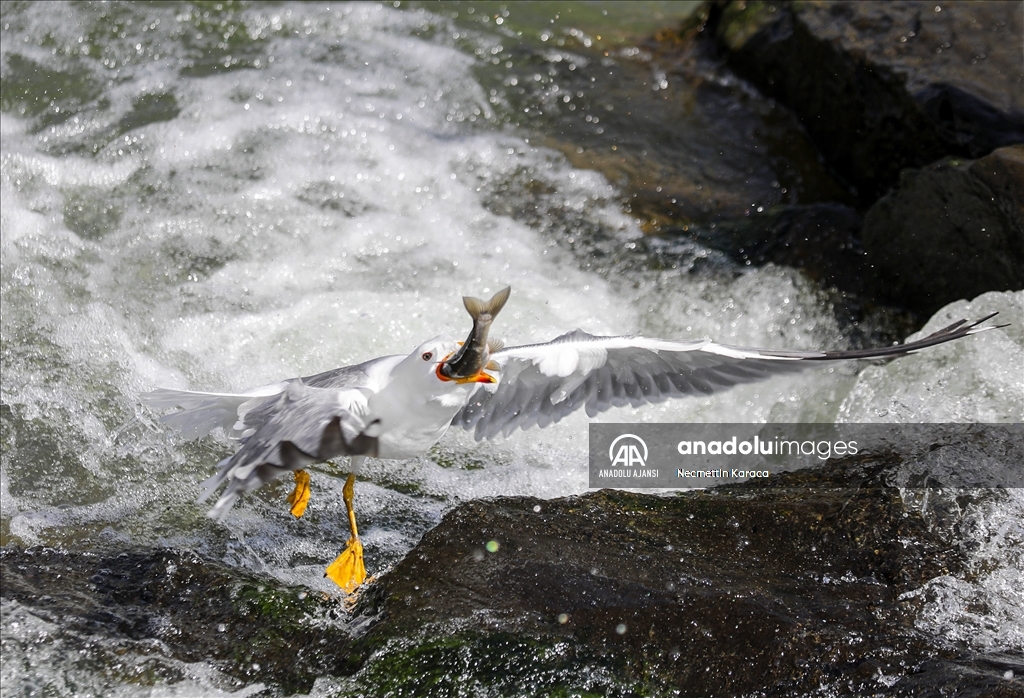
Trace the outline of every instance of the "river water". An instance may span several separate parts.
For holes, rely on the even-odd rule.
[[[200,484],[232,446],[222,434],[188,443],[139,405],[138,394],[158,386],[229,392],[412,348],[436,334],[464,335],[468,326],[460,295],[486,296],[509,283],[514,292],[492,333],[512,344],[546,341],[570,329],[684,339],[702,335],[733,344],[787,348],[844,348],[852,341],[819,287],[791,269],[741,267],[693,243],[678,244],[675,264],[656,263],[616,184],[543,143],[569,118],[596,125],[606,113],[535,66],[571,63],[574,70],[633,60],[630,41],[684,15],[691,7],[648,2],[647,23],[629,24],[619,3],[557,3],[520,10],[490,3],[417,6],[393,4],[159,5],[3,3],[0,183],[2,198],[2,434],[0,543],[89,549],[180,547],[291,583],[335,594],[320,573],[348,538],[340,494],[343,479],[328,465],[314,468],[312,503],[301,522],[287,515],[285,483],[248,496],[224,524],[211,522],[196,501]],[[638,411],[620,410],[602,416],[605,421],[1016,421],[1024,420],[1024,294],[991,294],[941,310],[925,329],[998,310],[1015,325],[883,366],[834,368]],[[400,559],[447,510],[466,499],[509,494],[555,497],[587,491],[587,418],[578,414],[555,427],[480,445],[463,433],[450,433],[423,459],[368,463],[355,492],[369,567],[379,573]],[[1023,499],[1012,495],[972,517],[978,571],[969,579],[933,579],[921,629],[994,652],[1024,647],[1024,602],[1020,588]],[[3,601],[3,684],[21,695],[205,695],[236,691],[211,665],[190,665],[187,680],[157,685],[111,684],[102,666],[64,651],[61,629]]]

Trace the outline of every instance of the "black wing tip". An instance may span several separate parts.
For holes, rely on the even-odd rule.
[[[928,347],[935,346],[959,339],[971,335],[986,331],[1009,326],[1009,324],[992,325],[981,327],[984,323],[999,314],[994,312],[972,323],[966,319],[959,320],[916,341],[896,345],[884,348],[847,351],[838,351],[824,352],[821,357],[807,357],[812,360],[875,359],[893,358],[917,352]]]
[[[970,325],[969,329],[973,329],[977,328],[981,325],[999,314],[999,311],[995,311],[975,322]],[[980,331],[1003,328],[1011,325],[1012,323],[1006,322],[1008,323],[999,324],[981,328],[975,331]]]

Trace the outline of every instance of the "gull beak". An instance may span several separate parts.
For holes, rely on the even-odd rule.
[[[477,374],[468,377],[455,379],[455,382],[460,384],[467,383],[483,383],[492,384],[497,383],[497,379],[481,370]]]
[[[442,373],[442,369],[455,352],[451,352],[438,363],[435,372],[436,376],[443,382],[454,382],[458,384],[473,383],[482,383],[493,384],[497,383],[497,379],[485,372],[485,369],[490,370],[499,370],[499,366],[493,361],[488,361],[486,365],[474,375],[465,377],[453,378],[446,376]]]

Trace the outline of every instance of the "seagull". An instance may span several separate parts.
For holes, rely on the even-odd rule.
[[[239,442],[238,450],[218,463],[218,472],[202,485],[201,503],[227,483],[208,516],[223,521],[239,496],[291,471],[296,485],[287,500],[295,517],[302,517],[311,495],[307,465],[349,455],[351,466],[342,492],[351,534],[344,550],[324,573],[348,594],[364,582],[366,573],[353,504],[355,478],[365,458],[402,459],[423,455],[454,425],[472,432],[478,441],[512,434],[516,429],[546,428],[581,408],[591,417],[614,407],[639,406],[692,395],[709,395],[734,386],[837,361],[893,358],[1006,325],[982,326],[993,314],[972,323],[963,319],[917,341],[883,348],[848,351],[793,351],[730,346],[707,339],[674,341],[633,336],[594,336],[578,329],[544,343],[510,347],[488,337],[491,324],[510,296],[509,286],[486,301],[471,297],[462,298],[474,326],[464,343],[442,337],[431,338],[406,355],[386,356],[304,377],[289,379],[239,393],[207,393],[161,388],[141,396],[151,408],[167,412],[160,420],[191,438],[199,438],[220,427]]]

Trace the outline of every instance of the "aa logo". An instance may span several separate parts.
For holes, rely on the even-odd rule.
[[[612,466],[645,467],[648,456],[648,449],[646,443],[639,437],[633,434],[621,434],[611,444],[609,450],[609,457]]]

